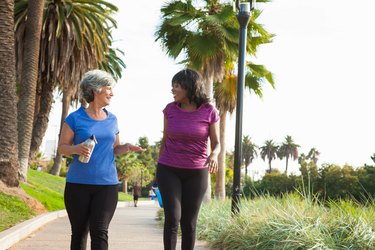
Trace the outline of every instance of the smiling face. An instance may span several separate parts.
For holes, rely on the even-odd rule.
[[[177,83],[173,83],[172,85],[172,89],[171,91],[173,95],[175,101],[181,103],[189,102],[189,100],[187,96],[187,90],[181,87],[181,85]]]
[[[103,106],[108,106],[113,95],[113,91],[112,86],[104,86],[100,89],[102,90],[98,93],[94,93],[95,97],[94,99],[99,105],[105,107]]]

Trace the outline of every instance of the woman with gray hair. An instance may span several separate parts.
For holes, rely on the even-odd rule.
[[[68,170],[64,195],[64,201],[69,218],[72,232],[71,239],[71,249],[86,249],[87,236],[90,230],[91,244],[91,249],[108,249],[108,228],[116,207],[118,198],[117,190],[118,178],[115,163],[115,155],[123,154],[130,151],[143,152],[143,148],[128,143],[120,144],[118,124],[116,116],[105,109],[113,96],[112,86],[116,82],[109,73],[99,70],[92,70],[85,74],[80,84],[80,90],[81,98],[87,103],[67,116],[63,124],[58,147],[59,152],[63,155],[72,155],[73,159]]]

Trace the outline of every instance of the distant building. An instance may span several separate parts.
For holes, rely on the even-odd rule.
[[[57,148],[57,141],[55,140],[46,140],[45,145],[43,151],[43,153],[46,159],[50,159],[55,157]]]

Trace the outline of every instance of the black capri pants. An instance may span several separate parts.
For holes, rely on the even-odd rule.
[[[190,250],[194,249],[196,233],[196,224],[200,207],[207,187],[208,179],[208,168],[198,169],[190,169],[170,167],[159,163],[157,169],[157,182],[162,198],[164,209],[165,220],[164,225],[164,234],[163,238],[165,250],[172,250],[176,249],[178,226],[181,225],[182,241],[181,250]]]
[[[91,250],[104,250],[108,249],[108,228],[116,208],[118,199],[117,185],[93,185],[70,183],[66,183],[64,195],[64,200],[71,226],[72,235],[71,236],[71,250],[86,250],[88,233],[90,230],[91,244]]]

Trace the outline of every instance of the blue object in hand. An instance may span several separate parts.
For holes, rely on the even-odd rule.
[[[159,190],[160,189],[155,189],[154,191],[157,197],[158,201],[160,207],[163,208],[163,204],[161,194]]]

